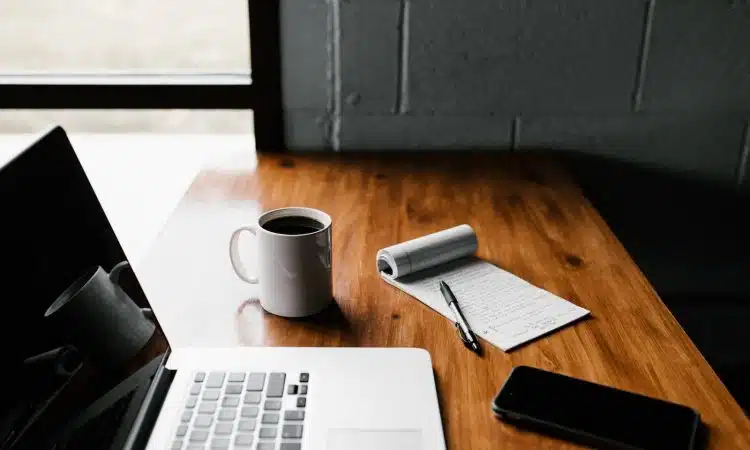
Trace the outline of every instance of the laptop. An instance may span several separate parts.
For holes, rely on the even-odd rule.
[[[97,264],[108,270],[127,258],[63,129],[55,127],[0,169],[0,281],[4,323],[0,327],[5,395],[0,397],[0,449],[137,449],[368,450],[445,449],[445,443],[430,356],[425,350],[410,348],[288,348],[275,347],[195,348],[169,348],[167,335],[164,351],[127,370],[105,370],[92,365],[43,319],[45,310],[82,270]],[[131,270],[129,279],[121,278],[123,289],[146,313],[150,307],[148,296]],[[162,332],[155,316],[156,333]]]

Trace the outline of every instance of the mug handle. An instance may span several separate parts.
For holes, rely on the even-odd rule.
[[[121,272],[125,269],[130,267],[130,263],[126,260],[119,263],[114,266],[111,270],[109,274],[109,278],[111,282],[115,284],[119,284],[119,279]]]
[[[239,278],[250,284],[258,284],[259,282],[258,277],[247,275],[247,271],[241,260],[238,247],[239,242],[239,238],[243,231],[250,232],[253,236],[257,236],[257,229],[253,226],[245,226],[247,227],[242,227],[234,231],[231,237],[229,247],[230,255],[230,259],[233,269]]]

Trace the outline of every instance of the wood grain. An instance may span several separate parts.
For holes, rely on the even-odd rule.
[[[295,204],[322,209],[333,217],[335,307],[309,320],[288,320],[264,313],[256,302],[248,301],[240,306],[245,345],[292,346],[398,346],[426,348],[432,356],[446,438],[450,449],[576,448],[569,444],[535,434],[519,431],[493,418],[489,403],[513,366],[529,365],[687,405],[698,410],[709,430],[709,448],[750,448],[750,426],[748,419],[660,299],[613,233],[575,184],[553,160],[527,155],[462,154],[369,154],[259,155],[253,169],[206,169],[192,185],[180,207],[214,206],[241,199],[257,201],[262,211]],[[377,249],[462,223],[471,224],[479,238],[479,256],[591,311],[592,317],[508,353],[484,343],[485,356],[479,359],[461,345],[450,322],[379,278],[374,262]]]

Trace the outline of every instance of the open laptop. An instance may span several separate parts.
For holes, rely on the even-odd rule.
[[[0,294],[3,304],[1,339],[5,395],[0,397],[0,449],[209,449],[307,450],[444,449],[445,445],[430,356],[422,349],[337,348],[167,348],[165,352],[126,373],[97,371],[64,342],[43,318],[45,310],[82,270],[97,264],[108,270],[127,258],[63,129],[57,126],[0,169]],[[129,280],[122,280],[123,288],[140,307],[149,308],[149,300],[132,272]],[[70,388],[82,390],[74,394],[70,402]]]

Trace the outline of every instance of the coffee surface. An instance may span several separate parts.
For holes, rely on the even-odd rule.
[[[316,232],[324,228],[323,224],[316,220],[308,217],[298,216],[289,216],[273,219],[263,224],[262,227],[268,231],[279,234],[292,235],[302,235]]]

